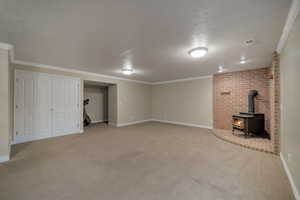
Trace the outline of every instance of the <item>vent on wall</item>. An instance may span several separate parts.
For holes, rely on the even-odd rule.
[[[221,95],[230,95],[231,93],[231,91],[225,91],[221,92]]]

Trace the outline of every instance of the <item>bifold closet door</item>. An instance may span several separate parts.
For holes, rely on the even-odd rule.
[[[21,142],[27,140],[27,138],[34,138],[34,97],[35,85],[34,74],[25,72],[17,71],[15,74],[15,110],[15,124],[14,141],[17,142]]]
[[[14,142],[18,143],[21,142],[51,137],[52,128],[51,121],[51,78],[44,74],[40,73],[36,73],[24,71],[16,71],[15,76],[16,76],[15,81],[15,127]]]
[[[74,133],[78,133],[80,130],[80,118],[81,114],[80,109],[80,79],[64,76],[58,76],[45,73],[32,72],[19,70],[16,70],[15,75],[15,126],[14,143],[17,143],[45,138],[64,135]]]
[[[52,97],[53,113],[52,117],[53,131],[53,136],[57,136],[69,134],[79,131],[80,127],[80,122],[79,99],[79,91],[80,83],[78,79],[71,78],[62,76],[54,76],[52,82]]]
[[[34,133],[37,139],[47,138],[52,136],[52,115],[51,88],[52,79],[51,75],[50,75],[43,73],[34,73],[35,77],[35,90],[34,111]]]

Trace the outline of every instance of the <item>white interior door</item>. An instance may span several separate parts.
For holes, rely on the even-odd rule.
[[[79,123],[80,118],[79,105],[79,80],[77,79],[61,76],[54,76],[52,83],[52,97],[53,113],[52,117],[53,129],[53,135],[56,136],[64,135],[79,132]]]
[[[15,126],[14,139],[16,142],[20,142],[25,141],[31,138],[34,138],[34,114],[33,110],[34,106],[34,102],[35,88],[34,90],[35,83],[33,74],[28,72],[20,71],[16,71],[15,76]]]
[[[43,73],[34,73],[35,77],[35,97],[34,104],[35,102],[34,111],[34,130],[35,138],[38,139],[44,138],[51,137],[52,133],[52,125],[51,121],[52,119],[52,115],[51,88],[52,78],[50,75]]]

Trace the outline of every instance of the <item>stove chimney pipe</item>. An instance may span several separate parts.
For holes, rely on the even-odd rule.
[[[250,90],[248,96],[248,112],[250,113],[254,113],[255,111],[254,98],[258,95],[258,91],[256,90]]]

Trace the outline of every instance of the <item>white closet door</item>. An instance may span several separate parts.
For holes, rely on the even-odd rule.
[[[33,110],[34,106],[34,94],[35,96],[34,89],[34,78],[33,73],[21,71],[16,71],[15,76],[15,129],[14,138],[15,142],[21,142],[29,140],[33,138],[34,138],[34,114]]]
[[[52,97],[53,113],[52,117],[53,129],[53,136],[57,136],[69,134],[79,132],[79,121],[80,117],[79,108],[79,81],[78,79],[61,76],[54,76],[52,83]]]
[[[15,87],[15,126],[14,143],[18,143],[56,136],[57,136],[80,132],[80,119],[81,113],[79,109],[80,97],[80,79],[70,77],[51,75],[44,73],[31,72],[27,71],[16,70]]]
[[[52,113],[51,92],[51,87],[52,79],[50,75],[43,73],[34,73],[35,77],[35,98],[34,103],[35,101],[34,110],[34,132],[36,139],[51,137],[52,133],[52,122],[51,124],[52,117]]]

